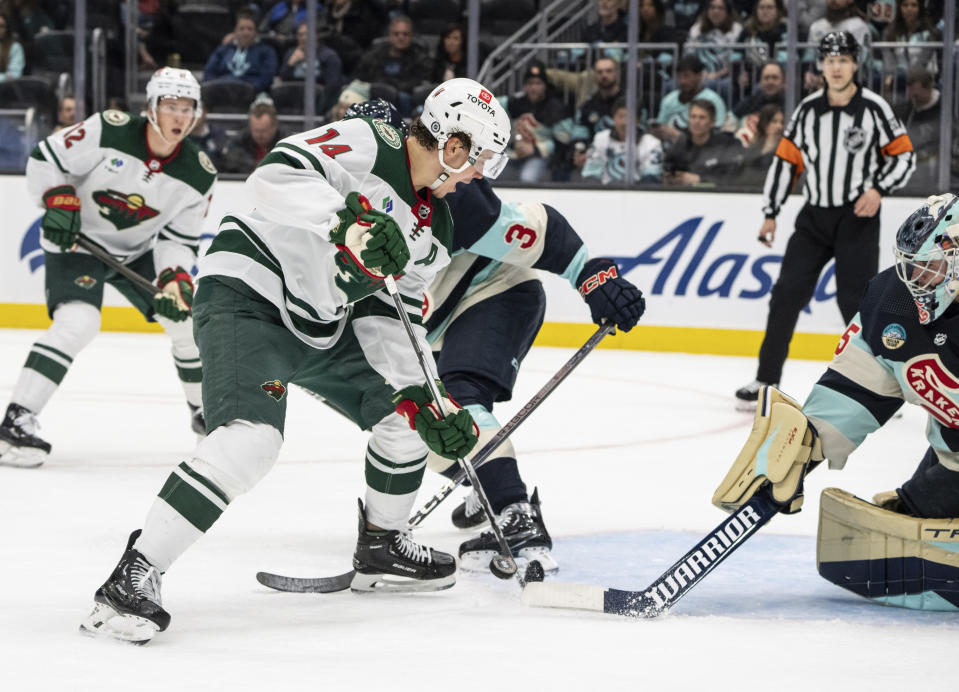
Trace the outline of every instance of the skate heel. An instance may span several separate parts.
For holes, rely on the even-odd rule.
[[[128,614],[122,614],[107,604],[101,603],[96,603],[92,612],[80,625],[79,629],[82,634],[93,637],[103,637],[116,639],[138,645],[143,645],[150,641],[159,630],[159,626],[152,621],[142,617]]]

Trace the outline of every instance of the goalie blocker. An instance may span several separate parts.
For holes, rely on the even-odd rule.
[[[959,519],[925,519],[900,514],[870,503],[840,489],[826,488],[821,495],[817,551],[817,567],[820,575],[832,583],[882,604],[921,610],[959,611]]]

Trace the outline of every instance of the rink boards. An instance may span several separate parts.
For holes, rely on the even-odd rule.
[[[801,197],[791,196],[780,216],[777,239],[770,250],[756,240],[762,219],[760,195],[602,190],[525,190],[502,188],[497,191],[508,201],[536,200],[549,204],[563,213],[586,241],[591,254],[616,257],[626,277],[638,285],[647,296],[647,312],[640,327],[627,334],[604,340],[602,347],[728,355],[756,355],[764,327],[768,300],[795,217],[802,205]],[[0,206],[4,211],[4,252],[0,253],[0,328],[44,328],[48,323],[43,297],[43,254],[39,244],[39,208],[32,204],[22,176],[0,176]],[[800,318],[791,348],[793,358],[828,359],[843,325],[835,301],[835,283],[832,262],[824,270],[811,303]],[[538,345],[579,346],[593,331],[585,304],[565,280],[544,274],[548,300],[546,322],[537,339]],[[204,230],[206,244],[216,231],[218,220],[226,213],[247,210],[250,198],[241,182],[218,182]],[[892,241],[899,224],[918,203],[917,199],[892,197],[882,203],[880,266],[892,264]],[[157,327],[148,324],[108,286],[103,317],[104,330],[149,331]]]

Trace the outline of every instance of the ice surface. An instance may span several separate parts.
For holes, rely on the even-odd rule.
[[[820,469],[809,478],[805,511],[796,516],[778,516],[660,621],[637,621],[596,614],[529,609],[521,604],[517,586],[485,574],[462,574],[451,591],[414,596],[282,594],[261,587],[253,577],[258,569],[313,577],[347,570],[355,537],[355,498],[362,494],[364,434],[298,390],[291,391],[286,440],[278,465],[254,491],[236,500],[220,521],[165,577],[163,596],[173,618],[171,628],[143,649],[79,636],[77,625],[173,466],[188,456],[194,441],[165,336],[103,333],[79,358],[41,419],[43,435],[55,446],[50,460],[39,470],[0,469],[0,690],[489,690],[505,686],[519,690],[852,690],[955,689],[955,648],[959,638],[959,616],[912,612],[874,605],[824,581],[815,572],[814,542],[819,490],[832,485],[866,496],[895,487],[908,477],[924,451],[924,413],[912,407],[863,445],[842,473]],[[513,436],[527,484],[538,485],[562,569],[555,579],[637,589],[645,586],[723,517],[708,501],[745,438],[752,416],[734,411],[730,393],[754,376],[752,359],[598,350]],[[535,348],[524,365],[513,401],[496,409],[504,422],[567,360],[571,350]],[[6,402],[31,342],[40,332],[0,330],[0,403]],[[464,537],[447,522],[457,494],[425,522],[418,539],[453,552]],[[825,365],[790,361],[782,386],[801,400]],[[428,474],[422,500],[442,484]]]

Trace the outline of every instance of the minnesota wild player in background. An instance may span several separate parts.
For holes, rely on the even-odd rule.
[[[150,321],[158,321],[172,340],[172,353],[191,413],[193,431],[204,434],[201,394],[201,366],[190,313],[194,284],[189,270],[194,266],[201,227],[217,172],[207,155],[185,139],[200,115],[200,86],[189,71],[164,67],[153,74],[147,86],[147,118],[108,109],[41,141],[31,154],[26,170],[28,190],[44,209],[41,224],[45,266],[46,305],[53,323],[31,348],[0,427],[0,464],[24,467],[40,466],[52,447],[37,435],[37,417],[62,381],[77,354],[90,343],[99,330],[104,283],[112,284]],[[157,284],[157,292],[151,298],[76,244],[81,233],[139,274]]]
[[[429,352],[421,313],[425,290],[448,261],[455,243],[453,222],[444,197],[458,184],[497,174],[505,163],[510,121],[490,91],[470,79],[452,79],[433,89],[407,137],[384,121],[366,118],[337,121],[281,140],[248,179],[250,209],[225,216],[210,249],[201,259],[195,316],[198,343],[205,366],[203,397],[208,433],[189,458],[173,470],[107,581],[95,593],[93,611],[80,627],[85,631],[143,644],[168,626],[171,618],[160,602],[161,575],[216,522],[232,501],[258,483],[274,464],[283,441],[287,390],[291,382],[316,393],[361,428],[372,431],[365,455],[365,502],[360,502],[358,538],[353,557],[353,591],[434,591],[454,586],[456,565],[453,556],[418,543],[405,528],[425,470],[428,450],[446,458],[463,457],[475,446],[479,434],[469,412],[446,400],[447,417],[441,417],[384,280],[393,275],[422,352]],[[318,431],[316,446],[322,456],[324,440],[338,433],[335,427]]]

